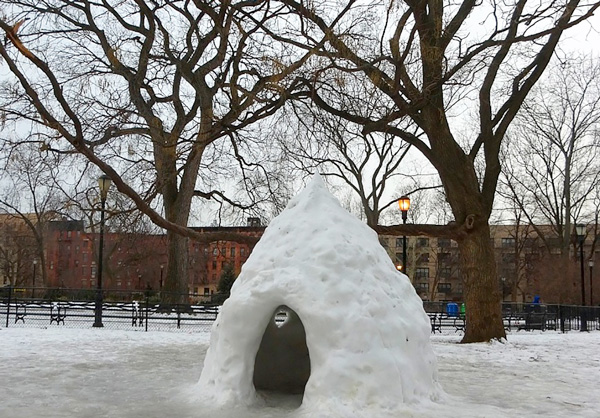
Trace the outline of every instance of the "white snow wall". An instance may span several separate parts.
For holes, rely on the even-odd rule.
[[[398,272],[387,254],[380,244],[376,233],[342,208],[339,203],[327,190],[320,177],[316,174],[304,191],[290,201],[286,209],[272,221],[245,264],[213,326],[210,343],[199,382],[198,395],[213,405],[227,405],[252,404],[256,399],[253,378],[255,358],[265,330],[277,308],[283,304],[295,311],[304,326],[310,359],[310,376],[305,387],[302,409],[327,409],[327,404],[344,405],[354,410],[379,408],[392,409],[400,404],[435,399],[441,394],[437,379],[436,360],[429,343],[430,323],[419,298],[407,277]]]

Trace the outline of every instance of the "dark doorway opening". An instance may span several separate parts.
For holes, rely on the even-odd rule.
[[[289,307],[282,305],[276,309],[264,332],[260,346],[255,359],[253,382],[256,390],[268,395],[272,394],[280,400],[282,394],[287,395],[295,395],[301,404],[304,390],[310,374],[310,360],[306,340],[305,329],[298,315]]]

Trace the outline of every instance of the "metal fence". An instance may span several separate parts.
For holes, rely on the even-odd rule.
[[[197,332],[209,330],[218,314],[221,295],[209,296],[182,295],[188,303],[174,304],[161,303],[161,296],[158,292],[146,291],[114,291],[108,290],[103,292],[102,315],[102,326],[110,329],[151,330]],[[62,288],[16,288],[6,286],[0,288],[0,327],[42,327],[57,326],[75,328],[83,328],[92,327],[95,322],[95,290],[66,289]],[[502,303],[502,309],[504,325],[507,331],[554,330],[563,332],[576,331],[593,331],[600,330],[600,307],[561,305],[510,303]],[[466,316],[462,304],[450,302],[424,302],[424,307],[430,319],[432,332],[464,332]]]
[[[171,304],[160,303],[160,294],[153,292],[134,292],[104,291],[103,296],[101,327],[112,329],[130,329],[147,331],[151,330],[197,332],[209,330],[217,316],[220,306],[210,302],[199,303],[198,298],[185,296],[189,303]],[[73,328],[83,328],[92,327],[96,322],[96,291],[73,289],[14,288],[7,286],[0,288],[0,327],[42,327],[57,326]]]
[[[576,331],[600,331],[600,307],[531,303],[502,303],[502,313],[504,326],[507,331],[555,330],[563,332]],[[445,330],[464,331],[466,317],[464,307],[461,303],[447,302],[424,302],[424,307],[430,319],[433,334]]]

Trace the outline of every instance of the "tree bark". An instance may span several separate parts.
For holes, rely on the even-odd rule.
[[[490,237],[489,225],[486,221],[477,226],[463,239],[459,243],[459,251],[461,262],[466,309],[466,323],[465,334],[461,342],[465,343],[487,341],[506,337],[502,319],[501,302],[501,297],[497,279],[495,259]]]

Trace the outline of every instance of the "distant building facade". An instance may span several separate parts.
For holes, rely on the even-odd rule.
[[[568,244],[566,255],[562,257],[558,238],[550,226],[512,225],[491,225],[490,230],[492,243],[496,257],[498,284],[503,300],[509,302],[530,302],[537,296],[548,303],[581,304],[581,280],[579,254],[579,247],[574,236]],[[463,286],[459,260],[458,244],[453,240],[443,238],[421,237],[407,237],[407,262],[406,271],[421,298],[428,301],[463,301]],[[584,271],[586,291],[586,304],[598,305],[600,301],[600,282],[596,278],[594,267],[600,268],[600,258],[596,244],[598,240],[594,232],[598,229],[592,224],[587,230],[584,242]],[[381,235],[380,240],[392,260],[399,268],[402,264],[403,250],[401,236]]]
[[[54,288],[96,289],[99,234],[87,231],[83,221],[59,220],[46,222],[43,258],[36,256],[35,241],[23,221],[5,215],[0,221],[0,283],[5,284]],[[491,237],[496,256],[499,289],[504,301],[523,302],[531,301],[537,294],[547,303],[581,303],[581,285],[578,255],[574,242],[569,243],[567,256],[561,256],[558,242],[549,227],[524,225],[491,225]],[[104,240],[103,288],[110,292],[129,291],[162,290],[167,270],[167,244],[165,235],[133,234],[106,232]],[[463,286],[459,260],[458,244],[451,239],[428,237],[407,237],[407,264],[404,268],[421,298],[428,301],[463,301]],[[220,276],[225,266],[231,265],[237,277],[252,250],[252,244],[226,240],[203,244],[189,239],[188,290],[191,296],[206,296],[216,292]],[[591,288],[589,275],[595,276],[593,266],[600,267],[596,247],[595,228],[592,224],[588,229],[584,246],[587,304],[600,304],[600,283]],[[265,229],[257,218],[249,218],[246,226],[193,228],[200,233],[223,233],[228,236],[243,235],[259,238]],[[403,255],[402,236],[380,235],[380,241],[394,263],[400,268]]]
[[[134,234],[123,234],[108,232],[104,236],[103,288],[110,292],[145,290],[149,287],[155,290],[162,290],[168,263],[166,235]],[[86,232],[82,221],[57,221],[49,223],[47,242],[45,253],[47,276],[46,287],[56,287],[80,289],[96,289],[99,234]],[[219,278],[224,267],[228,264],[232,265],[237,276],[252,249],[248,244],[231,241],[218,241],[204,245],[189,239],[188,291],[192,295],[209,295],[215,293]],[[202,233],[226,232],[232,234],[247,235],[259,237],[265,228],[256,226],[242,227],[211,227],[193,228]]]

